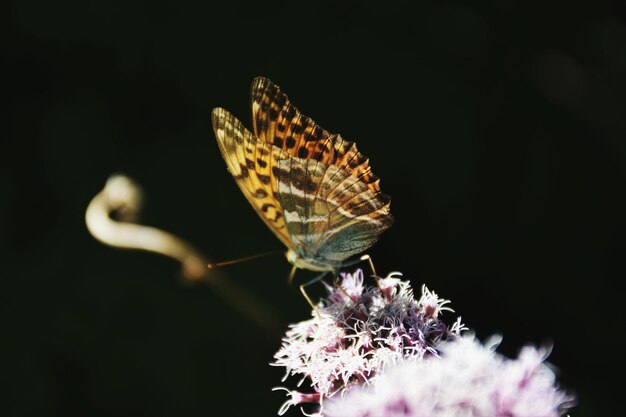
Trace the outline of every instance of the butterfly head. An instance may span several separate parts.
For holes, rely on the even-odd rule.
[[[285,254],[287,259],[291,264],[300,269],[306,269],[312,271],[320,272],[331,271],[335,270],[340,265],[335,265],[315,258],[307,257],[300,255],[295,251],[293,249],[289,249]]]

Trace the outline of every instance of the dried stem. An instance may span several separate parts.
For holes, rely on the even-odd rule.
[[[142,194],[140,189],[130,178],[120,175],[115,175],[108,180],[103,190],[94,197],[88,206],[85,215],[87,228],[95,238],[105,244],[118,248],[142,250],[160,254],[175,259],[181,263],[184,277],[192,282],[202,282],[208,285],[218,293],[243,316],[268,331],[277,332],[279,328],[279,320],[271,308],[245,289],[218,272],[207,268],[208,262],[193,246],[175,235],[153,227],[132,223],[138,216],[142,203]],[[119,220],[111,219],[111,213],[116,213]]]

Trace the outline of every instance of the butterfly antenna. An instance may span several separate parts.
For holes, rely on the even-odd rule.
[[[274,251],[266,252],[245,257],[237,259],[213,263],[209,263],[207,266],[208,269],[214,269],[218,267],[235,264],[243,262],[250,260],[267,256],[275,254],[282,253],[281,249]]]

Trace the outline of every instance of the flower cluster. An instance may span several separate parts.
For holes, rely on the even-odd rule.
[[[286,389],[290,398],[279,411],[280,416],[291,406],[304,403],[322,403],[327,399],[362,385],[368,385],[384,368],[406,360],[420,361],[424,358],[437,355],[440,342],[457,338],[464,328],[459,318],[449,327],[440,318],[442,311],[450,309],[444,306],[449,302],[440,298],[423,286],[421,299],[416,300],[409,283],[398,278],[399,273],[392,273],[387,278],[377,279],[377,286],[365,286],[363,272],[359,269],[353,274],[341,274],[341,279],[335,287],[327,285],[329,296],[312,312],[313,318],[290,326],[280,350],[276,353],[274,365],[286,368],[286,378],[290,375],[301,376],[300,385],[307,380],[313,392],[305,393]]]
[[[364,417],[369,416],[402,417],[447,417],[454,416],[473,417],[496,416],[521,417],[558,417],[573,404],[573,398],[555,387],[555,374],[544,362],[547,352],[529,347],[523,349],[516,360],[509,360],[494,352],[498,340],[483,346],[470,335],[440,345],[441,356],[422,361],[411,359],[405,360],[388,369],[373,380],[370,386],[355,387],[343,396],[337,396],[324,403],[324,417]]]

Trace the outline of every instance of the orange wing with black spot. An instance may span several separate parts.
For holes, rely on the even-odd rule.
[[[254,134],[258,139],[272,144],[293,156],[305,159],[312,159],[328,165],[334,165],[347,171],[364,182],[375,195],[380,193],[379,178],[372,173],[368,158],[359,152],[354,142],[345,140],[338,134],[332,134],[319,126],[309,117],[301,113],[290,101],[277,85],[263,77],[258,77],[253,80],[251,91],[252,117]]]
[[[292,247],[285,224],[285,220],[281,205],[277,198],[277,185],[272,168],[277,164],[279,160],[291,158],[287,153],[269,143],[258,140],[244,127],[240,121],[227,111],[221,108],[215,108],[212,113],[212,123],[220,150],[229,170],[243,193],[259,215],[283,243],[288,247]]]
[[[212,120],[219,147],[231,173],[244,194],[260,216],[285,245],[295,253],[300,266],[318,271],[333,270],[341,266],[346,259],[365,250],[375,243],[381,233],[392,225],[393,219],[389,210],[390,198],[380,191],[379,180],[371,171],[369,160],[358,151],[355,144],[325,130],[295,108],[277,86],[267,79],[260,77],[254,80],[251,93],[252,97],[253,133],[247,130],[237,119],[224,109],[218,108],[213,111]]]

